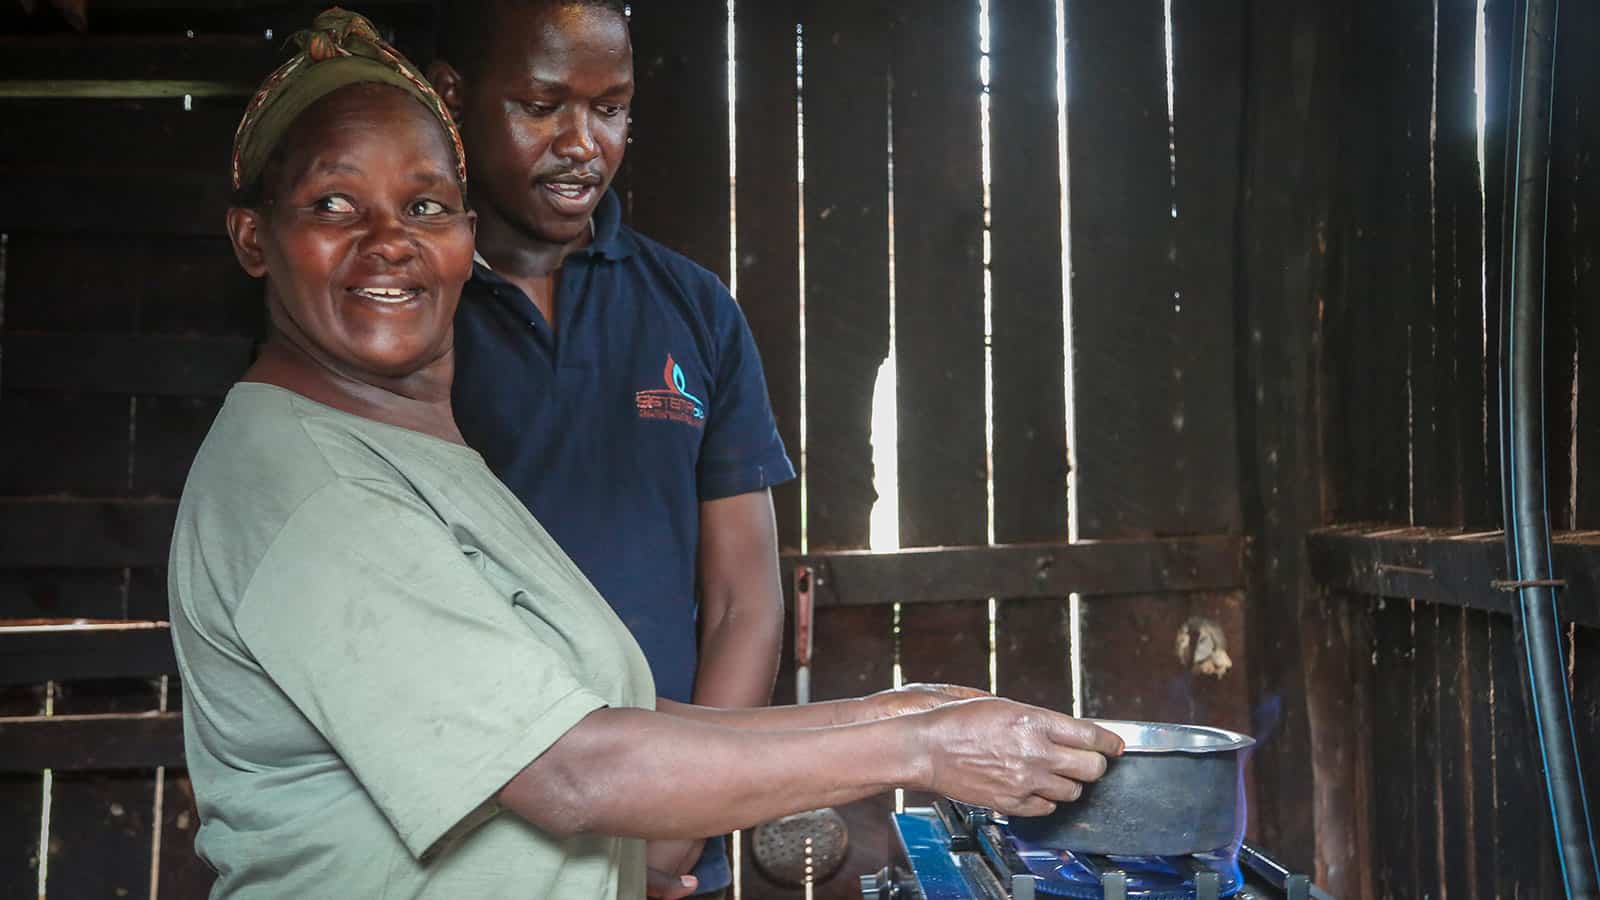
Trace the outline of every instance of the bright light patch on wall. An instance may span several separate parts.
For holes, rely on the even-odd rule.
[[[880,553],[900,549],[898,474],[897,355],[896,322],[897,300],[895,222],[894,82],[889,77],[887,86],[886,131],[888,136],[886,149],[887,169],[886,223],[888,243],[888,273],[887,286],[889,347],[874,383],[869,440],[873,464],[873,486],[877,496],[869,514],[869,548]],[[891,686],[898,688],[905,684],[900,651],[902,605],[897,600],[891,606]],[[895,812],[904,812],[904,789],[895,788]]]
[[[870,430],[870,440],[873,468],[873,486],[877,496],[869,515],[869,548],[877,552],[900,550],[898,473],[897,358],[896,320],[897,304],[895,221],[895,157],[893,103],[893,80],[889,84],[889,99],[887,112],[887,214],[886,223],[888,242],[888,351],[874,382]],[[896,687],[900,683],[896,660]]]
[[[1176,180],[1175,100],[1174,31],[1173,27],[1172,0],[1163,0],[1163,10],[1165,81],[1168,127],[1169,173],[1169,182],[1172,192],[1170,214],[1173,219],[1177,219],[1179,212],[1177,201]],[[1178,293],[1174,291],[1175,310],[1181,303]]]

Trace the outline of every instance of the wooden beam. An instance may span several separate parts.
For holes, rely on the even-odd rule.
[[[1118,594],[1230,590],[1241,585],[1245,541],[1233,536],[1192,537],[911,549],[893,552],[852,551],[784,555],[785,568],[809,564],[818,570],[817,606],[866,606],[893,603],[928,603],[997,596],[1020,597],[1062,597],[1071,593]],[[177,502],[170,500],[0,500],[0,568],[68,567],[73,568],[161,567],[165,565]]]
[[[28,685],[50,680],[63,681],[140,677],[175,674],[177,670],[171,639],[170,625],[165,622],[91,622],[78,621],[0,626],[0,685]]]
[[[0,99],[174,99],[184,97],[247,97],[253,94],[256,85],[243,82],[230,82],[210,80],[136,79],[111,80],[99,79],[14,79],[0,81]]]
[[[1516,593],[1506,585],[1505,553],[1501,531],[1465,532],[1461,530],[1372,525],[1338,525],[1313,531],[1307,541],[1313,579],[1327,589],[1362,595],[1412,599],[1427,603],[1464,607],[1510,614],[1516,612]],[[1600,581],[1600,531],[1556,532],[1552,539],[1555,576],[1567,583],[1560,592],[1563,620],[1585,626],[1600,626],[1600,601],[1595,600]]]
[[[1074,592],[1103,595],[1236,589],[1242,582],[1243,540],[1229,535],[1182,538],[962,547],[936,547],[887,552],[854,551],[784,556],[785,568],[809,564],[817,569],[817,606],[858,606],[894,603],[936,603],[988,597],[1063,597]]]
[[[187,38],[181,32],[161,35],[18,35],[0,37],[0,84],[30,80],[54,81],[83,79],[110,82],[203,80],[244,86],[249,94],[265,75],[289,57],[284,45],[287,35],[268,40],[264,35],[199,35]]]
[[[175,500],[76,500],[2,499],[0,507],[0,568],[158,568],[167,565],[168,547],[176,513]]]
[[[93,0],[91,12],[133,12],[179,10],[232,11],[249,11],[253,10],[274,11],[294,4],[287,4],[282,0]],[[428,8],[432,0],[364,0],[361,8]],[[294,19],[297,24],[302,20]]]
[[[224,218],[232,193],[221,165],[214,174],[156,170],[69,172],[54,170],[9,169],[0,174],[0,229],[9,232],[41,232],[62,234],[224,236]]]
[[[0,772],[34,772],[49,768],[57,771],[76,770],[148,769],[164,766],[185,766],[181,712],[153,712],[149,713],[0,718]]]
[[[251,363],[255,342],[246,338],[154,335],[11,333],[0,336],[0,390],[30,389],[169,396],[221,397]]]

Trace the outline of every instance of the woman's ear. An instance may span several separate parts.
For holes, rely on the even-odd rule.
[[[461,121],[464,98],[464,82],[459,72],[448,62],[441,60],[436,60],[427,67],[426,76],[443,102],[452,119],[459,125]]]
[[[267,271],[265,254],[260,244],[260,232],[265,226],[262,213],[257,210],[240,207],[230,207],[226,217],[226,226],[237,260],[246,273],[255,278],[265,277]]]

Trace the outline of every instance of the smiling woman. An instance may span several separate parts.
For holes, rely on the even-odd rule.
[[[265,281],[272,330],[260,357],[232,390],[193,464],[178,511],[168,575],[173,640],[185,690],[185,748],[202,824],[195,847],[220,875],[212,897],[321,895],[333,884],[346,896],[680,898],[698,886],[683,870],[648,872],[644,839],[693,840],[906,784],[1014,813],[1044,813],[1101,775],[1121,744],[1114,734],[1066,716],[945,686],[922,686],[802,707],[723,711],[660,699],[641,647],[583,573],[459,434],[452,412],[452,319],[472,264],[475,215],[465,207],[465,168],[453,121],[434,91],[357,16],[331,9],[297,39],[303,51],[269,78],[249,107],[235,143],[235,191],[227,226],[240,265]],[[539,215],[579,206],[603,170],[601,140],[556,147]],[[670,356],[661,375],[675,402],[703,406]]]
[[[377,84],[355,84],[338,89],[309,106],[285,134],[281,157],[264,172],[263,201],[257,208],[236,207],[229,212],[229,230],[242,266],[254,277],[267,276],[269,309],[275,338],[263,362],[285,386],[328,402],[337,393],[376,407],[391,407],[398,398],[439,401],[438,386],[449,382],[448,361],[451,319],[473,260],[473,214],[465,210],[462,188],[453,175],[447,137],[427,109],[396,88]],[[319,364],[310,383],[279,358],[300,354]],[[449,438],[451,431],[437,426],[425,430]],[[392,140],[395,134],[415,134],[415,140]]]

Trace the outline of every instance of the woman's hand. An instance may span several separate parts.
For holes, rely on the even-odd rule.
[[[706,841],[696,840],[651,840],[646,846],[647,884],[647,897],[668,900],[688,896],[696,890],[699,881],[693,876],[688,874],[700,857]]]
[[[986,806],[1008,815],[1046,815],[1059,803],[1078,799],[1084,783],[1096,781],[1107,769],[1107,756],[1121,755],[1123,743],[1115,734],[1085,721],[1047,710],[997,698],[981,698],[942,704],[917,716],[924,730],[919,739],[927,755],[924,781],[929,789],[961,801]]]
[[[651,898],[660,898],[660,900],[677,900],[691,895],[698,888],[698,880],[692,875],[673,876],[653,868],[647,868],[646,897]]]
[[[647,867],[672,876],[689,873],[699,861],[705,844],[704,839],[685,839],[683,840],[652,840],[647,843],[646,861]]]

